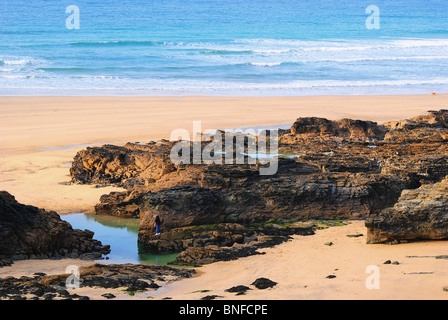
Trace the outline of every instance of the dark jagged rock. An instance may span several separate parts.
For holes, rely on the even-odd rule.
[[[409,119],[396,121],[390,121],[383,124],[390,130],[412,129],[419,128],[448,128],[448,110],[442,109],[438,111],[433,110],[429,110],[426,115],[420,115]]]
[[[44,276],[29,277],[23,276],[19,278],[9,277],[0,280],[0,300],[51,300],[55,299],[62,300],[82,300],[87,297],[74,294],[70,294],[65,290],[44,284],[40,281]]]
[[[175,264],[195,265],[199,265],[211,263],[218,261],[224,261],[235,260],[239,258],[257,254],[259,249],[274,246],[289,240],[292,235],[309,235],[314,234],[313,227],[291,226],[245,226],[233,223],[215,225],[179,228],[164,232],[160,236],[141,235],[141,245],[140,249],[145,252],[154,252],[158,253],[171,252],[182,252],[176,257]]]
[[[132,144],[128,144],[122,147],[118,146],[108,145],[101,147],[90,147],[77,153],[73,161],[70,170],[70,174],[72,178],[72,182],[81,184],[92,183],[101,185],[114,183],[129,187],[129,186],[145,184],[148,181],[152,181],[158,179],[166,173],[176,170],[169,158],[169,152],[174,144],[164,140],[159,143],[153,142],[146,145]],[[132,181],[128,180],[132,177]]]
[[[248,290],[252,290],[248,287],[243,285],[238,285],[225,290],[227,292],[241,294],[245,294]]]
[[[409,183],[393,176],[384,176],[377,174],[358,174],[336,173],[305,175],[293,178],[287,173],[268,178],[254,177],[252,181],[245,180],[232,182],[232,188],[207,188],[196,186],[184,186],[174,187],[156,192],[150,192],[143,197],[140,206],[141,217],[139,242],[144,242],[143,235],[148,234],[154,234],[154,215],[161,216],[165,230],[186,226],[201,225],[233,221],[241,223],[249,223],[266,221],[270,219],[299,219],[303,218],[312,219],[324,218],[329,219],[352,218],[360,218],[379,213],[382,209],[395,203],[403,189],[410,187]]]
[[[184,278],[188,278],[194,275],[195,271],[191,269],[159,266],[124,264],[111,265],[93,264],[94,265],[79,268],[80,287],[123,288],[127,292],[141,291],[146,291],[158,288],[156,281],[160,283]],[[71,294],[65,289],[67,277],[71,274],[62,274],[60,275],[37,275],[33,277],[23,277],[17,278],[11,277],[0,279],[0,300],[25,299],[25,296],[34,296],[28,299],[37,300],[69,299],[84,300],[88,300],[88,296],[80,296],[76,294]],[[102,295],[108,299],[115,297],[112,293]]]
[[[147,290],[159,287],[155,281],[161,282],[168,281],[166,277],[173,277],[177,279],[184,278],[188,278],[194,275],[195,271],[191,269],[162,266],[127,264],[99,264],[97,263],[90,266],[80,267],[79,272],[80,286],[86,287],[118,288],[123,287],[127,288],[126,291],[132,291]],[[65,286],[66,279],[70,275],[45,276],[40,278],[40,282],[48,286],[58,287]]]
[[[278,283],[266,278],[258,278],[251,284],[254,285],[256,288],[261,289],[265,289],[274,287]]]
[[[166,189],[153,193],[146,194],[142,200],[142,211],[145,213],[142,218],[139,229],[144,230],[153,229],[153,215],[156,214],[162,218],[164,226],[169,229],[176,227],[210,224],[223,221],[226,217],[225,212],[225,205],[220,191],[206,188],[186,186],[179,186]]]
[[[209,295],[202,297],[201,300],[213,300],[217,298],[222,298],[222,296],[216,295]]]
[[[385,140],[389,142],[402,143],[407,143],[411,142],[414,143],[423,142],[427,143],[436,142],[442,142],[448,140],[448,110],[441,110],[437,111],[428,111],[428,114],[419,116],[404,120],[395,121],[391,121],[384,123],[384,126],[388,128],[388,132],[385,136]]]
[[[188,247],[178,255],[175,262],[172,263],[183,265],[187,265],[200,266],[204,264],[208,264],[213,263],[219,261],[228,261],[235,260],[239,258],[244,257],[260,254],[255,246],[245,246],[229,248],[227,247],[209,246],[204,247]]]
[[[116,296],[111,293],[106,293],[101,296],[105,297],[107,299],[112,299],[116,297]]]
[[[101,258],[101,254],[106,254],[110,252],[109,246],[103,246],[100,241],[93,239],[94,233],[88,230],[83,231],[72,228],[70,224],[60,219],[60,217],[56,212],[43,210],[32,206],[28,206],[18,203],[12,195],[5,191],[0,191],[0,259],[5,265],[9,264],[14,260],[37,258],[53,258],[66,257],[77,258],[81,255],[94,254],[96,258]]]
[[[337,121],[333,121],[323,118],[308,117],[304,118],[298,118],[293,124],[291,128],[291,135],[303,135],[301,134],[310,135],[317,135],[323,137],[335,137],[348,139],[354,141],[363,141],[382,140],[387,130],[384,126],[379,125],[375,122],[349,119],[344,119]]]
[[[367,219],[365,224],[368,230],[367,239],[367,243],[398,243],[402,241],[427,240],[433,240],[448,239],[448,180],[443,180],[438,183],[425,185],[415,190],[405,190],[395,205],[382,211],[378,217]]]
[[[140,205],[142,201],[142,197],[146,194],[137,190],[130,192],[112,192],[109,194],[104,195],[100,197],[100,203],[95,205],[95,212],[98,214],[108,214],[113,216],[133,218],[140,218]]]

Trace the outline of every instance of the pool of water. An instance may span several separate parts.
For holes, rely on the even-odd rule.
[[[74,229],[87,229],[94,232],[94,239],[101,241],[103,245],[110,245],[112,251],[106,256],[110,258],[106,262],[115,263],[130,263],[141,264],[166,265],[175,260],[177,254],[165,254],[161,255],[151,254],[143,254],[139,253],[137,240],[138,234],[138,228],[140,220],[136,219],[124,218],[102,215],[79,213],[75,214],[60,215],[62,219],[70,223]]]

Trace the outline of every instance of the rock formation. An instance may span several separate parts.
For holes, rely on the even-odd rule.
[[[378,217],[367,219],[365,224],[368,230],[367,237],[367,243],[397,243],[406,241],[421,240],[433,240],[448,239],[448,180],[446,179],[438,183],[425,185],[413,190],[404,190],[398,201],[393,207],[383,210]]]
[[[172,268],[165,266],[135,265],[130,264],[95,264],[79,268],[79,282],[80,287],[104,288],[109,289],[118,289],[131,294],[140,290],[156,290],[162,285],[176,280],[193,276],[196,272],[192,269],[180,268]],[[70,289],[66,289],[66,281],[70,274],[51,275],[41,274],[36,274],[32,277],[25,276],[20,278],[8,277],[0,280],[0,300],[89,300],[89,296],[79,296],[78,294],[69,292]],[[111,299],[115,296],[109,293],[104,296]]]
[[[290,240],[292,235],[310,235],[314,234],[313,226],[307,226],[292,224],[280,225],[272,224],[252,225],[246,226],[234,223],[222,223],[224,224],[203,225],[199,226],[178,228],[172,229],[159,235],[153,235],[143,232],[139,233],[141,246],[140,249],[146,252],[160,253],[169,252],[181,252],[173,263],[179,264],[194,265],[198,265],[210,263],[217,261],[223,261],[234,260],[238,258],[256,254],[259,254],[258,249],[274,246],[283,242]]]
[[[5,191],[0,191],[0,260],[5,264],[10,264],[13,260],[17,260],[35,258],[57,258],[64,257],[94,259],[100,259],[102,255],[110,252],[109,245],[103,246],[100,241],[93,239],[93,232],[86,230],[83,231],[72,228],[70,224],[62,220],[56,212],[39,209],[33,206],[29,206],[18,203],[12,195]]]
[[[377,140],[382,140],[387,131],[386,127],[379,125],[375,122],[349,119],[344,119],[337,121],[332,121],[324,118],[308,117],[306,118],[298,118],[291,127],[291,134],[296,135],[317,135],[325,137],[336,137],[348,139],[352,141],[358,141],[363,142]]]
[[[74,158],[70,172],[73,182],[83,184],[87,183],[104,185],[111,184],[119,184],[128,187],[143,181],[151,182],[170,172],[175,171],[175,167],[171,162],[169,157],[171,148],[174,144],[162,139],[160,143],[152,142],[146,145],[134,144],[130,143],[122,147],[119,146],[107,145],[97,148],[88,148],[79,152]]]
[[[87,148],[76,155],[70,172],[74,183],[111,184],[123,187],[126,191],[103,195],[96,207],[96,213],[141,218],[139,240],[144,248],[154,233],[153,217],[158,214],[163,220],[165,230],[201,225],[235,223],[248,224],[266,221],[270,219],[291,220],[324,218],[328,219],[349,218],[362,219],[376,216],[397,202],[403,190],[419,188],[424,185],[438,183],[448,174],[448,110],[440,110],[406,120],[385,123],[381,125],[370,121],[344,119],[337,121],[311,117],[298,119],[289,130],[282,130],[278,138],[279,159],[277,172],[273,175],[263,176],[258,173],[262,162],[250,163],[248,151],[249,142],[245,142],[244,151],[231,144],[234,156],[244,155],[244,163],[220,164],[175,164],[170,161],[170,152],[175,142],[164,140],[145,144],[129,143],[122,147],[106,145],[102,147]],[[205,150],[211,143],[221,143],[212,139],[201,143],[201,150]],[[226,147],[227,140],[222,139],[222,150]],[[235,143],[236,136],[229,143]]]

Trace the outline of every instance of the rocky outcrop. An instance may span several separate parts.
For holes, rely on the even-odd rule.
[[[142,198],[140,206],[141,210],[140,235],[154,233],[154,223],[153,218],[156,214],[163,219],[165,229],[169,229],[195,225],[223,223],[232,221],[240,223],[250,223],[266,221],[270,219],[317,219],[360,218],[379,213],[382,209],[395,203],[404,188],[408,187],[408,183],[393,176],[341,173],[331,173],[327,174],[318,174],[292,178],[288,175],[279,175],[274,178],[258,178],[254,183],[234,181],[231,188],[209,188],[197,186],[179,186],[148,193]]]
[[[354,141],[363,141],[382,140],[387,131],[386,127],[377,124],[376,122],[359,120],[345,119],[334,121],[323,118],[309,117],[299,118],[293,123],[291,129],[291,135],[317,135],[323,137],[336,137]]]
[[[428,111],[427,115],[420,115],[409,119],[394,121],[385,122],[383,125],[391,131],[395,130],[410,129],[414,129],[418,127],[423,128],[423,127],[432,128],[448,128],[448,110],[443,109],[438,111],[432,110]]]
[[[419,240],[435,240],[448,239],[448,178],[438,183],[426,185],[414,190],[404,190],[398,201],[393,207],[383,210],[378,217],[367,219],[365,224],[368,230],[367,237],[367,243],[395,243]]]
[[[320,218],[335,219],[374,217],[395,204],[404,190],[440,182],[448,173],[448,110],[440,110],[406,120],[381,124],[369,121],[345,119],[337,121],[312,117],[298,119],[289,130],[282,131],[278,139],[278,169],[275,174],[267,176],[259,175],[262,162],[250,163],[248,152],[249,141],[240,149],[236,148],[235,141],[231,139],[233,156],[244,155],[244,163],[218,164],[203,163],[195,164],[175,164],[170,161],[169,153],[175,143],[164,140],[143,145],[129,143],[122,147],[106,146],[86,149],[76,155],[71,172],[73,183],[112,184],[123,187],[127,190],[102,196],[96,208],[96,213],[141,218],[139,238],[141,245],[153,240],[154,228],[153,218],[156,214],[163,219],[165,230],[202,225],[231,223],[248,224],[266,221],[270,219],[291,220]],[[222,143],[221,148],[225,150],[227,140],[212,140],[201,142],[201,152],[212,143]],[[171,233],[173,244],[177,241]]]
[[[446,141],[448,138],[448,110],[440,110],[438,111],[428,111],[428,114],[419,116],[404,120],[386,122],[384,125],[389,130],[385,136],[386,141],[398,143],[421,142],[437,142]]]
[[[249,225],[244,225],[233,223],[225,223],[221,224],[216,224],[172,229],[159,235],[153,235],[142,232],[140,235],[141,249],[145,252],[161,253],[168,252],[181,252],[176,258],[175,264],[198,265],[206,264],[218,261],[223,261],[234,260],[240,257],[259,254],[258,249],[275,246],[290,239],[292,235],[310,235],[314,234],[314,228],[311,226],[301,226],[292,224],[282,225],[271,224]]]
[[[140,205],[142,201],[142,198],[146,193],[137,190],[130,192],[111,192],[110,194],[106,194],[100,197],[100,202],[95,205],[95,212],[98,214],[108,214],[114,216],[130,218],[140,218]]]
[[[80,287],[115,289],[119,289],[131,294],[137,291],[157,290],[161,286],[166,283],[185,278],[190,278],[196,273],[195,270],[184,268],[173,268],[165,266],[135,265],[131,264],[93,264],[92,266],[79,267],[79,283]],[[70,293],[70,289],[66,289],[66,284],[67,278],[72,274],[48,275],[40,273],[36,274],[32,277],[22,277],[18,278],[10,277],[4,279],[0,279],[0,300],[89,300],[89,296],[80,296],[75,293]],[[115,297],[111,294],[106,294],[105,297],[110,298]]]
[[[118,146],[108,145],[98,148],[89,147],[85,150],[78,152],[73,161],[70,170],[70,174],[73,182],[83,184],[89,183],[101,185],[114,184],[118,184],[129,188],[136,184],[143,185],[158,179],[165,174],[176,170],[169,158],[169,153],[174,143],[164,140],[160,142],[152,142],[146,145],[136,144],[128,144],[122,147]]]
[[[12,195],[5,191],[0,191],[0,260],[12,262],[14,260],[37,258],[58,258],[63,257],[93,259],[100,259],[102,255],[110,252],[109,245],[103,246],[100,241],[93,239],[94,233],[88,230],[83,231],[72,228],[70,224],[60,219],[60,217],[56,212],[39,209],[33,206],[29,206],[18,203]]]

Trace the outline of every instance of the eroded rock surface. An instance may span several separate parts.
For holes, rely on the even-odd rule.
[[[161,286],[169,281],[192,277],[196,273],[193,269],[179,268],[173,268],[165,266],[136,265],[132,264],[97,264],[89,266],[79,267],[79,287],[85,287],[115,289],[119,289],[132,294],[139,291],[157,290]],[[0,300],[89,300],[89,296],[80,296],[75,293],[70,293],[70,289],[67,289],[66,283],[67,279],[72,274],[45,275],[47,274],[36,274],[32,277],[22,277],[18,278],[10,277],[4,279],[0,279]],[[115,296],[109,293],[104,296],[111,298]]]
[[[365,224],[368,230],[367,239],[367,243],[397,243],[406,241],[423,240],[433,240],[448,239],[448,181],[446,179],[438,183],[425,185],[415,190],[404,190],[398,201],[392,208],[388,208],[382,211],[378,217],[367,219]]]
[[[158,253],[171,252],[178,252],[183,251],[177,256],[175,264],[197,265],[206,264],[218,261],[236,260],[238,258],[252,255],[259,254],[258,249],[275,246],[286,241],[290,240],[292,235],[310,235],[314,234],[314,229],[310,226],[287,225],[283,226],[273,224],[265,225],[254,225],[250,226],[233,223],[225,223],[213,225],[177,228],[161,233],[161,235],[140,234],[141,249],[147,252],[154,252]]]
[[[324,137],[335,137],[348,139],[352,141],[358,141],[363,142],[377,140],[382,140],[387,131],[387,128],[374,122],[370,121],[343,119],[338,121],[334,121],[323,118],[311,117],[306,117],[304,118],[298,118],[291,127],[291,134],[296,135],[318,135]]]
[[[259,174],[260,162],[251,163],[248,153],[249,142],[245,143],[243,150],[237,149],[233,138],[231,142],[234,156],[244,154],[244,164],[175,164],[171,162],[169,154],[175,142],[165,140],[143,144],[128,144],[122,147],[106,146],[86,149],[77,154],[71,170],[72,181],[78,183],[111,184],[124,187],[127,191],[102,196],[96,208],[97,213],[141,218],[139,242],[144,245],[154,234],[153,218],[156,214],[162,218],[164,232],[177,228],[201,225],[233,223],[247,224],[265,221],[270,219],[289,220],[326,218],[331,219],[351,218],[360,219],[377,216],[386,209],[395,206],[403,190],[413,190],[425,185],[438,183],[448,175],[448,110],[440,110],[409,119],[379,124],[369,121],[345,119],[337,121],[312,117],[298,119],[289,130],[282,130],[278,138],[279,168],[274,175],[263,176]],[[213,140],[201,143],[201,150],[221,141]],[[227,141],[222,139],[221,150],[225,150]]]
[[[93,239],[94,233],[88,230],[81,231],[77,229],[73,229],[70,224],[60,219],[60,217],[56,212],[43,210],[33,206],[29,206],[18,203],[12,195],[5,191],[0,191],[0,261],[3,261],[3,265],[11,264],[13,260],[17,260],[35,258],[57,258],[66,257],[75,258],[98,259],[104,254],[110,253],[110,249],[108,245],[103,246],[100,241]]]

